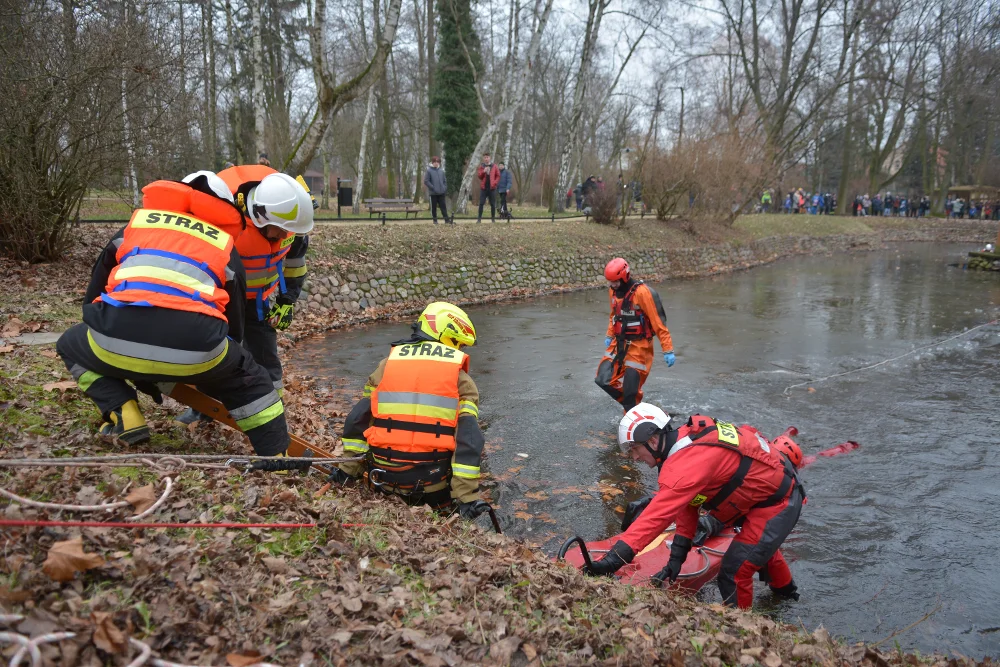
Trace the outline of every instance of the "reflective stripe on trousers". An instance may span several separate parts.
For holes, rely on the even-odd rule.
[[[264,396],[237,408],[229,410],[230,415],[244,432],[262,425],[284,413],[283,404],[278,393],[275,389]]]
[[[101,361],[115,367],[146,374],[174,376],[189,376],[204,372],[212,368],[224,359],[229,345],[229,339],[224,340],[211,350],[205,351],[192,351],[169,348],[115,338],[102,334],[89,328],[87,334],[91,349]]]

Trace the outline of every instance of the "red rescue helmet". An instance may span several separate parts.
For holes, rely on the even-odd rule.
[[[613,259],[607,263],[604,272],[605,278],[609,281],[628,281],[630,274],[630,269],[627,261],[619,257]]]
[[[780,454],[784,454],[796,468],[800,467],[803,461],[803,454],[799,445],[786,435],[780,435],[771,444],[774,449]]]

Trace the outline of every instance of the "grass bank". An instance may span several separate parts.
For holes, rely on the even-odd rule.
[[[172,478],[175,491],[149,522],[315,522],[315,527],[290,531],[258,529],[142,529],[3,526],[4,558],[0,565],[1,611],[26,617],[7,624],[28,636],[57,630],[77,633],[75,638],[42,646],[42,658],[58,664],[125,664],[136,654],[129,637],[148,645],[156,656],[181,663],[245,665],[262,661],[288,665],[636,664],[703,665],[835,665],[972,664],[969,660],[907,654],[897,649],[841,644],[821,629],[812,632],[759,615],[703,605],[681,595],[621,586],[610,580],[587,578],[516,542],[464,522],[405,507],[361,489],[321,491],[321,475],[279,477],[210,467],[118,463],[102,467],[0,468],[0,487],[37,501],[78,504],[124,501],[114,510],[83,514],[5,502],[5,520],[124,519],[148,506]],[[625,230],[567,223],[500,226],[319,228],[313,262],[377,267],[514,256],[543,256],[553,248],[626,254],[649,243],[697,244],[707,239],[750,239],[774,234],[765,219],[744,221],[734,230],[691,232],[647,220]],[[4,459],[100,455],[126,452],[94,437],[100,417],[70,381],[52,345],[0,344],[0,453]],[[82,227],[65,261],[33,266],[0,261],[6,288],[0,295],[1,336],[61,331],[76,321],[90,265],[112,228]],[[335,449],[342,418],[357,396],[356,386],[316,386],[291,370],[287,378],[286,408],[293,430],[310,440]],[[242,454],[249,452],[239,435],[216,425],[188,429],[170,421],[182,408],[168,401],[159,407],[143,398],[143,408],[156,434],[144,452]],[[854,219],[824,219],[828,235],[846,233]],[[313,323],[304,317],[294,331],[304,335]]]
[[[579,220],[559,220],[515,221],[511,223],[468,223],[451,226],[423,224],[419,225],[319,225],[311,238],[312,260],[322,266],[351,266],[357,268],[388,268],[409,265],[425,266],[446,263],[533,258],[556,254],[623,254],[655,248],[688,248],[728,242],[744,242],[772,236],[804,236],[819,237],[843,234],[872,234],[885,229],[921,229],[943,222],[936,219],[868,218],[829,216],[754,215],[741,217],[732,227],[705,222],[688,226],[680,222],[661,222],[651,218],[629,218],[625,227],[617,228]]]

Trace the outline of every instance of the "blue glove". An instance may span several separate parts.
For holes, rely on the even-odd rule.
[[[606,337],[604,342],[605,346],[606,347],[610,346],[611,342],[612,342],[613,338],[609,336],[610,337]]]
[[[671,351],[672,352],[664,352],[664,360],[669,367],[671,367],[675,364],[676,360],[675,354]]]

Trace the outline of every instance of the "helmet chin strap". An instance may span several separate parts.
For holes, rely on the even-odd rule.
[[[666,428],[660,431],[657,437],[657,444],[656,449],[650,447],[647,440],[643,445],[652,457],[658,468],[661,468],[666,459],[670,449],[676,441],[677,436],[677,432]]]

